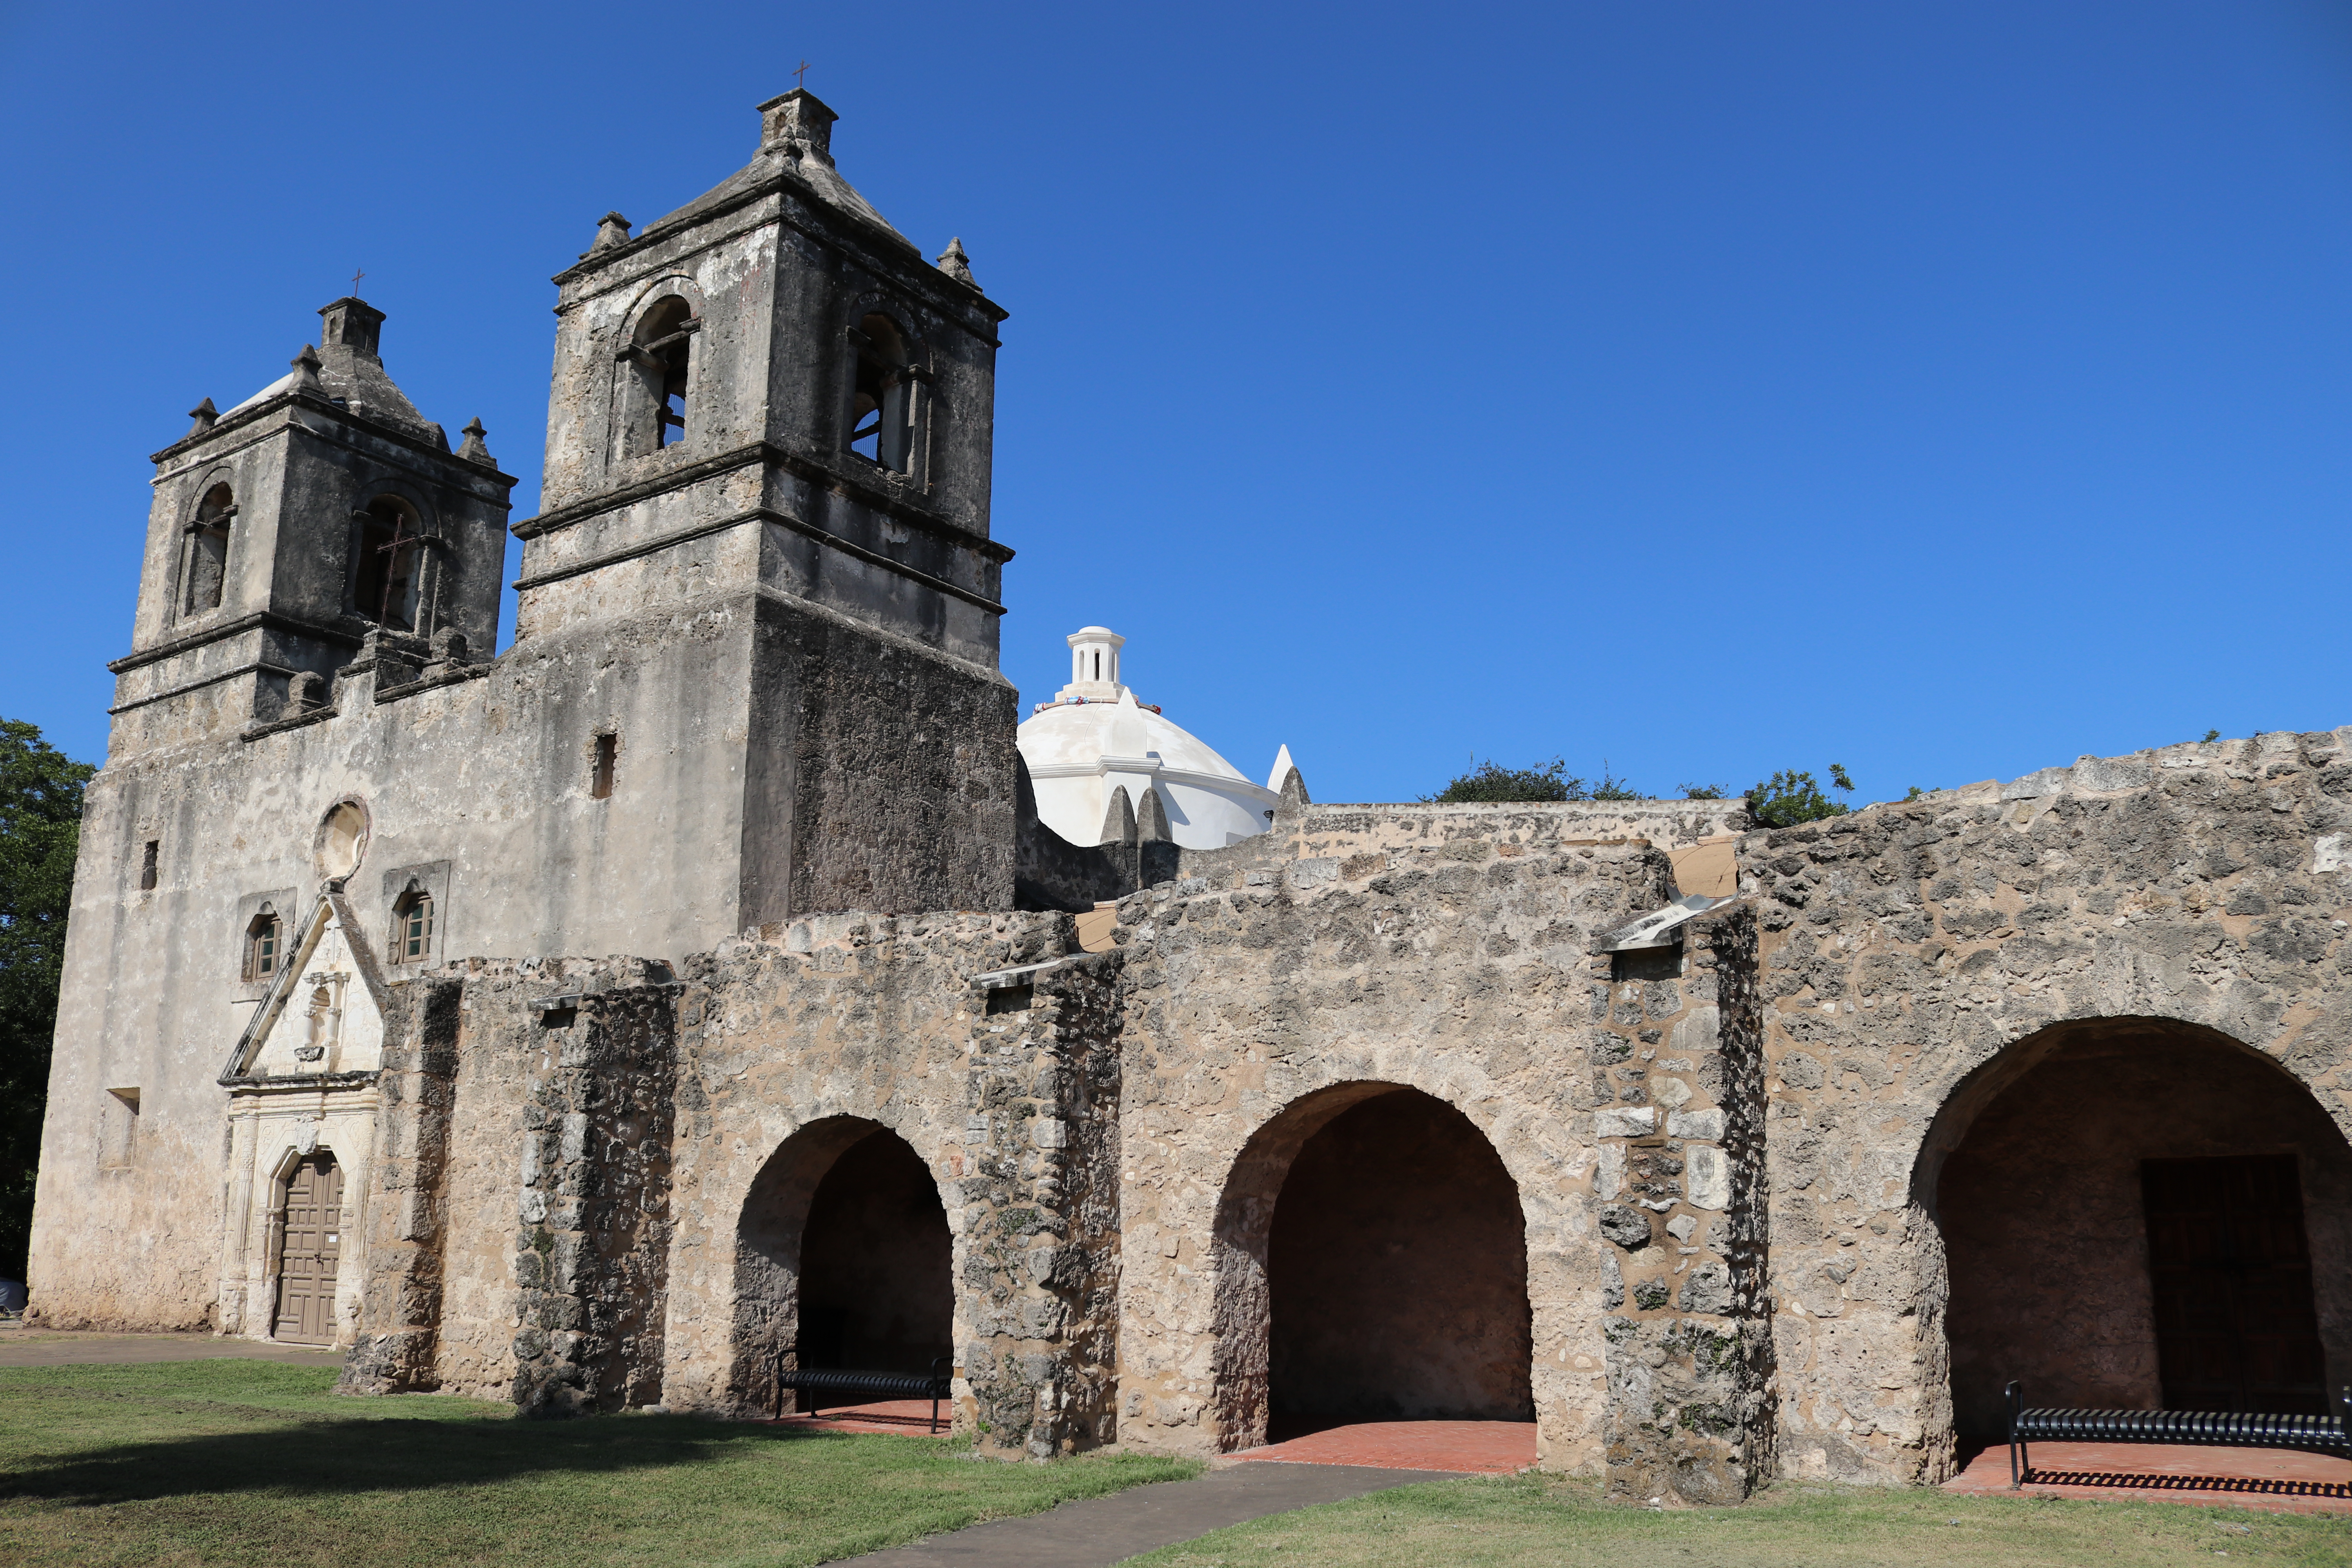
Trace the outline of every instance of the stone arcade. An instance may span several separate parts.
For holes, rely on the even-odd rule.
[[[1269,832],[1181,843],[1153,774],[1109,794],[1103,843],[1075,844],[1040,821],[996,654],[1002,547],[988,531],[997,324],[959,243],[929,263],[835,172],[825,106],[798,91],[763,105],[753,162],[700,199],[640,231],[613,214],[559,288],[543,512],[516,523],[478,422],[454,452],[385,374],[377,310],[340,299],[287,376],[164,448],[108,763],[89,790],[34,1229],[35,1310],[50,1324],[211,1331],[347,1346],[347,1389],[465,1391],[549,1414],[653,1405],[725,1416],[778,1410],[784,1367],[955,1363],[958,1421],[998,1449],[1042,1454],[1106,1443],[1204,1453],[1252,1445],[1283,1415],[1475,1415],[1535,1421],[1544,1465],[1605,1474],[1621,1495],[1727,1501],[1775,1474],[1934,1481],[2016,1376],[2051,1404],[2307,1407],[2352,1374],[2352,731],[2186,745],[1958,790],[1790,831],[1751,832],[1734,802],[1324,806],[1278,769]],[[505,533],[525,541],[514,647],[491,658]]]

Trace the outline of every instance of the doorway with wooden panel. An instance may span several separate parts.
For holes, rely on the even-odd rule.
[[[325,1345],[334,1342],[334,1301],[341,1246],[342,1173],[332,1153],[322,1149],[304,1157],[287,1176],[278,1273],[278,1292],[272,1337],[286,1342]]]
[[[1998,1438],[2006,1431],[2005,1384],[2021,1380],[2031,1404],[2054,1408],[2324,1413],[2324,1396],[2352,1375],[2352,1145],[2311,1088],[2262,1053],[2200,1026],[2157,1018],[2074,1019],[2026,1037],[1952,1096],[1927,1146],[1949,1152],[1921,1173],[1950,1280],[1944,1328],[1950,1352],[1954,1427],[1967,1438]]]
[[[2330,1412],[2298,1163],[2294,1155],[2146,1160],[2141,1168],[2151,1286],[2164,1409],[2326,1415]]]

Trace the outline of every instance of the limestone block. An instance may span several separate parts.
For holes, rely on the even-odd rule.
[[[1720,1142],[1726,1133],[1726,1111],[1717,1108],[1691,1111],[1675,1110],[1667,1117],[1667,1132],[1670,1137]]]
[[[1656,1125],[1656,1110],[1648,1106],[1613,1108],[1596,1112],[1594,1136],[1601,1138],[1638,1137],[1651,1132]]]
[[[1723,1149],[1710,1145],[1691,1144],[1685,1151],[1686,1165],[1685,1179],[1687,1199],[1694,1207],[1715,1211],[1725,1210],[1730,1203],[1731,1182],[1730,1163]]]

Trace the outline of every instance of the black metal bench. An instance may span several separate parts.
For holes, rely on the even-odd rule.
[[[2289,1415],[2182,1410],[2117,1410],[2025,1408],[2021,1382],[2011,1381],[2006,1390],[2010,1411],[2010,1455],[2012,1489],[2019,1489],[2030,1476],[2030,1440],[2276,1447],[2335,1453],[2352,1459],[2352,1386],[2343,1392],[2337,1415]]]
[[[939,1404],[951,1394],[952,1369],[950,1356],[933,1359],[929,1374],[921,1374],[828,1368],[808,1369],[780,1367],[776,1375],[780,1415],[782,1394],[787,1390],[804,1394],[858,1393],[887,1398],[928,1398],[931,1405],[929,1426],[932,1434],[939,1430]],[[815,1416],[823,1402],[812,1399],[803,1414]]]

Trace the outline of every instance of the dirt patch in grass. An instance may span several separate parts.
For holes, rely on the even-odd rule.
[[[797,1432],[672,1416],[627,1415],[563,1422],[516,1421],[506,1407],[430,1395],[357,1400],[331,1395],[332,1370],[215,1359],[141,1365],[0,1368],[0,1562],[14,1565],[331,1564],[338,1568],[445,1563],[779,1565],[815,1563],[1004,1516],[1197,1472],[1184,1461],[1109,1454],[1036,1465],[977,1460],[958,1445],[924,1438]]]
[[[1129,1560],[1138,1568],[2140,1568],[2144,1565],[2249,1563],[2339,1567],[2352,1561],[2352,1521],[2162,1504],[1969,1498],[1935,1491],[1783,1485],[1737,1509],[1656,1511],[1601,1504],[1594,1482],[1528,1475],[1416,1485],[1258,1521]]]

